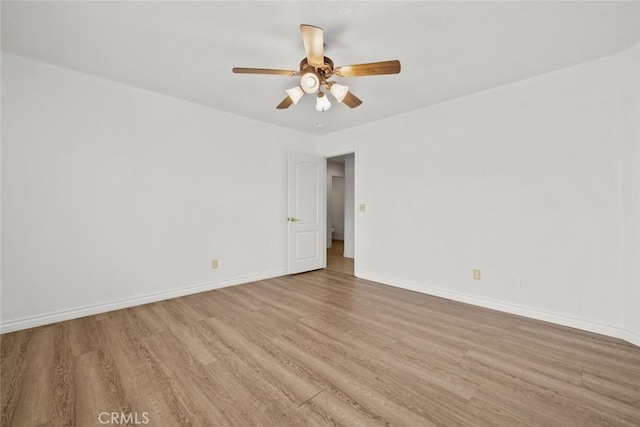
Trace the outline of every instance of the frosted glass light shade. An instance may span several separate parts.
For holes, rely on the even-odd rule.
[[[303,97],[304,93],[301,87],[300,86],[296,86],[296,87],[289,89],[286,90],[286,91],[288,95],[292,100],[294,104],[297,104],[299,100]]]
[[[316,106],[316,110],[322,112],[326,111],[331,107],[331,103],[323,92],[319,92],[317,98]]]
[[[336,99],[339,103],[343,101],[348,92],[348,86],[340,85],[335,83],[331,85],[330,91],[331,93]]]
[[[300,86],[304,92],[311,94],[316,92],[319,88],[320,84],[320,80],[316,74],[310,72],[302,75],[300,81],[301,82]]]

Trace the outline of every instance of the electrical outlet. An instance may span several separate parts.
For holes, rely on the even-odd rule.
[[[513,276],[512,279],[512,288],[522,289],[522,278],[519,276]]]
[[[366,205],[364,204],[360,204],[359,207],[359,211],[361,212],[365,212],[366,210]]]
[[[211,263],[211,268],[213,269],[217,269],[218,267],[218,261],[217,259],[213,259]]]
[[[473,279],[476,280],[481,280],[481,271],[478,269],[474,269],[473,272]]]

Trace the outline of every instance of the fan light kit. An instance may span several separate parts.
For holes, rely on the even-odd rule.
[[[301,79],[301,86],[303,91],[309,94],[315,93],[319,89],[320,85],[320,79],[315,73],[309,72],[302,75]]]
[[[328,80],[332,77],[352,77],[391,74],[399,74],[401,66],[399,60],[394,60],[335,67],[333,61],[329,58],[324,56],[324,45],[323,30],[315,26],[303,24],[300,28],[306,55],[302,60],[298,71],[273,69],[234,67],[232,72],[242,74],[264,74],[294,76],[300,76],[299,85],[286,90],[287,96],[276,108],[285,109],[299,102],[305,94],[316,94],[316,110],[322,112],[326,111],[331,107],[331,103],[322,88],[331,93],[338,103],[343,103],[349,107],[354,108],[362,104],[361,100],[351,93],[348,86],[339,84]]]
[[[323,112],[327,110],[331,107],[331,103],[328,99],[323,92],[320,91],[317,96],[316,105],[316,110],[320,112]]]

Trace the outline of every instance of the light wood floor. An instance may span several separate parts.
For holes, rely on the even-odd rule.
[[[352,276],[354,275],[354,259],[343,257],[344,249],[344,242],[340,240],[333,240],[332,247],[327,250],[327,270],[343,273]]]
[[[355,279],[343,267],[267,280],[31,329],[1,336],[2,426],[101,426],[98,417],[103,411],[137,415],[138,426],[148,419],[148,426],[311,426],[315,425],[480,426],[581,426],[640,426],[640,348],[622,341]]]

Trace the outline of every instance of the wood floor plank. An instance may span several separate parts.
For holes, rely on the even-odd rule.
[[[53,395],[53,399],[52,418],[56,419],[61,425],[71,425],[75,419],[75,396],[76,390],[74,370],[74,361],[69,336],[70,322],[64,322],[53,325],[52,329],[54,350],[52,371],[49,378],[49,386]]]
[[[519,347],[527,351],[538,355],[551,361],[559,359],[573,362],[574,366],[584,371],[599,375],[621,380],[629,380],[635,383],[640,383],[640,364],[621,361],[614,357],[610,358],[605,355],[599,354],[592,351],[559,342],[533,334],[524,332],[517,336],[506,336],[501,339],[501,342],[514,347]]]
[[[1,419],[0,425],[12,425],[15,417],[16,411],[23,389],[23,384],[27,375],[26,369],[27,361],[27,357],[31,355],[30,342],[35,330],[31,329],[26,331],[21,331],[11,334],[2,335],[2,362],[1,383],[0,387],[2,408]]]
[[[640,348],[619,340],[353,278],[344,259],[338,267],[260,281],[7,334],[0,335],[1,426],[97,426],[99,413],[113,412],[148,417],[149,425],[174,426],[358,426],[392,425],[487,426],[640,426]]]
[[[624,380],[615,380],[595,375],[584,371],[582,378],[582,386],[597,393],[598,394],[613,399],[621,401],[635,408],[640,408],[640,384],[633,384]]]
[[[119,379],[120,375],[117,371],[108,350],[99,350],[80,355],[76,358],[75,377],[83,379],[77,383],[75,407],[76,413],[75,423],[70,425],[96,425],[101,412],[121,412],[130,407],[127,398],[123,394]]]
[[[635,407],[595,393],[583,387],[577,387],[546,375],[533,367],[526,367],[513,362],[505,358],[470,350],[465,357],[490,367],[494,370],[503,372],[510,376],[519,378],[523,381],[536,386],[542,390],[554,390],[556,397],[581,403],[586,407],[598,407],[611,412],[613,419],[631,423],[640,419],[640,407]]]
[[[470,399],[467,411],[479,419],[492,418],[484,409],[491,408],[498,414],[507,418],[511,417],[515,420],[526,420],[528,415],[521,410],[529,411],[531,397],[540,395],[541,391],[537,386],[523,383],[521,379],[495,370],[491,367],[478,363],[469,358],[459,356],[426,347],[423,342],[416,346],[414,342],[399,342],[397,347],[398,355],[396,359],[400,370],[411,372],[428,372],[434,369],[440,370],[441,374],[449,374],[465,381],[460,389],[461,396]],[[494,397],[513,395],[515,393],[523,393],[516,401],[522,405],[496,405],[494,401],[486,398],[489,394]],[[553,425],[553,419],[542,418],[537,416],[527,418],[539,425]],[[536,402],[538,407],[543,406],[544,399],[549,399],[555,402],[554,396],[545,395]],[[438,382],[431,381],[426,377],[428,386],[438,386]],[[483,402],[477,408],[473,407],[473,402]],[[417,380],[425,375],[417,374]],[[515,424],[527,425],[526,421]]]
[[[305,348],[306,353],[314,357],[322,359],[333,366],[349,370],[352,374],[362,378],[370,379],[374,378],[382,372],[389,368],[388,359],[383,362],[373,353],[369,353],[360,349],[355,346],[350,346],[333,339],[327,335],[321,334],[309,328],[302,327],[295,331],[290,331],[283,335],[284,341],[281,339],[274,339],[274,343],[277,347],[283,342],[287,344],[292,341]]]
[[[102,348],[107,348],[113,346],[123,346],[134,347],[134,339],[139,335],[138,331],[131,327],[124,312],[126,310],[117,310],[112,316],[103,319],[97,322],[99,333],[99,338],[102,343]]]
[[[52,332],[52,325],[34,330],[33,335],[24,349],[23,357],[18,358],[10,384],[8,388],[2,387],[3,409],[2,419],[12,426],[28,426],[37,425],[49,422],[52,418],[51,410],[54,406],[55,399],[51,393],[49,377],[53,369],[55,354],[54,338]]]
[[[277,340],[279,348],[298,360],[304,361],[307,366],[322,377],[328,386],[324,392],[332,394],[344,404],[348,405],[354,413],[378,423],[387,423],[393,425],[425,425],[426,419],[412,407],[385,396],[374,389],[365,379],[350,371],[345,366],[330,362],[324,355],[312,352],[306,347],[288,338],[284,337]],[[317,396],[321,396],[325,393],[316,394],[311,400],[315,401]]]
[[[196,424],[203,425],[210,423],[214,425],[243,425],[245,420],[239,414],[230,404],[233,400],[225,392],[215,377],[211,376],[201,363],[197,360],[174,334],[168,331],[164,331],[147,339],[151,352],[160,363],[162,368],[172,379],[172,391],[178,391],[184,402],[189,402],[191,417]]]
[[[130,323],[136,324],[141,334],[146,335],[161,332],[167,329],[172,323],[166,316],[157,314],[153,309],[164,302],[155,303],[133,307],[125,312]],[[180,299],[172,300],[173,301],[177,301]]]
[[[113,365],[118,367],[119,374],[119,383],[126,396],[128,401],[138,400],[158,391],[170,387],[170,383],[166,379],[166,375],[163,376],[164,381],[159,381],[158,377],[154,376],[154,370],[147,361],[139,358],[135,351],[130,348],[121,346],[115,346],[108,349]]]
[[[321,392],[301,406],[312,413],[317,414],[326,420],[324,425],[349,426],[360,426],[364,427],[375,426],[390,426],[389,422],[384,418],[370,411],[358,404],[358,402],[336,389]],[[432,425],[421,419],[421,426],[427,426]]]
[[[68,322],[69,334],[69,344],[71,352],[75,357],[85,353],[94,351],[103,348],[98,321],[95,315],[72,320]]]
[[[281,394],[279,388],[271,381],[253,367],[230,352],[223,357],[218,358],[215,362],[209,364],[205,367],[213,377],[217,378],[221,387],[230,399],[229,403],[234,410],[245,422],[236,425],[271,425],[275,426],[282,425],[322,425],[322,419],[315,414],[308,413],[301,409],[297,403],[293,403]]]
[[[210,318],[204,322],[211,327],[231,346],[235,349],[236,353],[242,360],[256,368],[261,374],[263,378],[278,388],[281,393],[294,403],[301,404],[326,387],[321,378],[306,367],[301,365],[294,360],[286,357],[277,349],[265,342],[256,342],[239,333],[233,326],[235,321],[228,318],[226,322],[214,318]]]
[[[449,426],[464,426],[476,424],[476,418],[469,413],[468,397],[474,394],[476,387],[472,385],[462,384],[460,380],[454,377],[448,378],[446,373],[431,369],[426,372],[422,372],[418,369],[403,367],[392,367],[377,378],[372,387],[388,399],[399,402],[419,415],[430,423]],[[402,387],[407,381],[411,381],[412,387]],[[415,373],[420,373],[420,377],[416,377]]]

